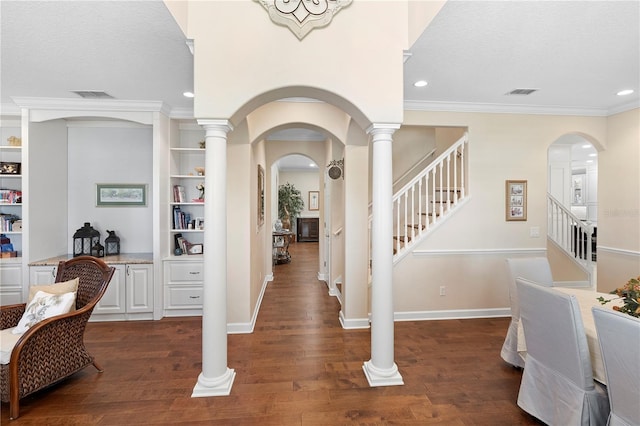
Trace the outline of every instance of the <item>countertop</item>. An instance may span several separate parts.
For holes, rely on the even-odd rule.
[[[118,255],[111,255],[99,258],[108,264],[153,264],[153,253],[122,253]],[[31,262],[30,261],[29,266],[57,266],[60,261],[65,261],[73,258],[73,254],[67,254]]]

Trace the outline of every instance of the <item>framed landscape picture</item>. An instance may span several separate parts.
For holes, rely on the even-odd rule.
[[[146,206],[147,201],[146,192],[146,184],[96,184],[96,205],[102,207],[116,206],[120,207],[125,206]]]
[[[527,221],[527,180],[506,180],[506,221]]]

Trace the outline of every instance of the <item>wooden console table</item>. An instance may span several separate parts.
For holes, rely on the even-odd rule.
[[[277,264],[288,263],[292,260],[288,249],[291,241],[294,234],[289,231],[277,231],[272,233],[273,241],[273,265]]]

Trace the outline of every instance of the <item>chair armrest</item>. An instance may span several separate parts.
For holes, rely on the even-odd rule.
[[[46,319],[29,328],[16,343],[12,352],[9,365],[11,369],[16,369],[17,377],[21,377],[20,392],[24,395],[40,389],[79,370],[88,364],[92,362],[92,357],[86,350],[84,344],[84,330],[93,309],[82,309],[76,311]]]
[[[8,305],[0,307],[0,329],[5,329],[17,326],[24,313],[27,304],[20,304]]]

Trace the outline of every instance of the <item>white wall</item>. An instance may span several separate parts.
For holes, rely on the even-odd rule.
[[[152,195],[151,185],[153,176],[152,135],[151,127],[127,123],[118,123],[74,122],[69,124],[68,135],[68,228],[68,252],[72,253],[72,237],[76,230],[82,227],[84,222],[88,222],[101,233],[101,244],[107,235],[106,230],[115,230],[121,241],[121,252],[130,253],[151,252],[153,248]],[[147,185],[147,205],[143,207],[96,207],[96,187],[98,183],[137,183]]]

